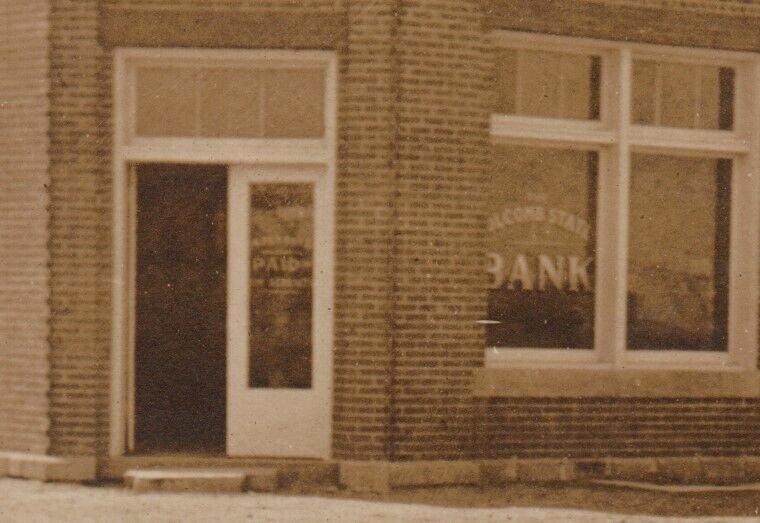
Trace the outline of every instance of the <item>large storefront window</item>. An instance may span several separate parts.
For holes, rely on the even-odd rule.
[[[488,224],[486,268],[489,276],[488,315],[484,320],[489,361],[583,362],[628,365],[750,365],[757,353],[758,244],[759,190],[756,173],[759,147],[752,70],[759,66],[756,55],[658,47],[501,32],[493,34],[497,45],[497,102],[491,125],[493,147],[487,201]]]
[[[487,325],[487,342],[489,346],[560,348],[591,348],[593,344],[593,318],[594,312],[593,275],[595,206],[598,162],[596,153],[555,148],[542,148],[504,145],[495,147],[492,175],[498,181],[488,198],[488,269],[490,277],[489,318],[492,322]],[[506,180],[514,183],[499,183]]]
[[[720,159],[677,157],[657,155],[633,154],[631,170],[628,287],[628,348],[638,350],[726,350],[727,346],[729,216],[731,161]]]

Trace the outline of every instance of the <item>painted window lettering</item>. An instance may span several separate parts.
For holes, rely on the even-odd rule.
[[[521,253],[516,255],[510,263],[506,263],[502,255],[492,252],[487,254],[489,263],[487,269],[491,277],[490,284],[491,289],[497,289],[505,285],[508,290],[538,290],[542,291],[550,289],[576,291],[591,289],[589,274],[589,267],[593,260],[589,257],[583,258],[577,255],[545,255],[531,256]]]

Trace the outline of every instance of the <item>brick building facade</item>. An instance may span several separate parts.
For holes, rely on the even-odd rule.
[[[309,311],[313,381],[310,386],[255,383],[233,389],[229,365],[216,407],[223,441],[211,454],[318,458],[350,464],[449,463],[510,477],[509,464],[546,458],[584,463],[661,457],[663,475],[669,459],[760,459],[760,375],[757,370],[758,164],[760,153],[760,4],[754,1],[584,0],[499,1],[291,0],[37,0],[0,6],[0,180],[0,463],[13,473],[68,478],[118,476],[132,458],[170,452],[167,442],[139,441],[145,431],[177,440],[154,421],[167,413],[153,409],[162,391],[185,386],[170,380],[151,393],[140,391],[142,369],[156,380],[141,343],[170,346],[192,322],[185,315],[154,339],[146,295],[180,300],[156,289],[159,259],[141,259],[142,223],[155,218],[146,181],[165,164],[189,176],[194,165],[220,169],[221,190],[230,190],[237,175],[272,196],[273,186],[317,186],[309,212],[325,213],[311,240],[327,242],[329,265],[314,259]],[[661,341],[648,359],[632,350],[633,321],[652,299],[649,330],[670,291],[684,304],[680,290],[653,291],[622,275],[635,257],[637,221],[626,222],[637,197],[638,164],[655,173],[673,156],[693,159],[692,172],[729,170],[729,208],[712,184],[692,208],[709,207],[710,252],[690,235],[668,260],[681,268],[678,254],[687,251],[709,295],[701,313],[674,305],[673,322],[685,325],[676,344]],[[505,272],[510,291],[499,299],[485,269],[492,247],[490,194],[530,185],[529,205],[510,192],[512,208],[550,209],[581,176],[593,186],[573,213],[585,214],[592,232],[581,247],[595,251],[596,288],[548,306],[517,263]],[[327,449],[255,447],[244,418],[275,416],[271,411],[230,412],[233,404],[271,402],[278,410],[301,401],[319,403],[313,439],[327,441]],[[559,308],[558,321],[591,303],[590,316],[576,320],[594,325],[579,352],[565,338],[549,343],[528,313],[522,339],[504,341],[491,302],[514,295],[521,309]],[[219,305],[222,379],[238,310],[248,310],[237,355],[248,355],[256,328],[250,314],[255,266],[234,269],[226,259],[219,290],[241,270],[243,309],[202,292],[194,300]],[[221,70],[260,81],[257,127],[235,118],[250,108],[236,105],[237,91],[212,79]],[[679,123],[682,93],[666,94],[678,81],[662,63],[697,64],[700,77],[687,125]],[[267,207],[234,215],[232,191],[222,208],[199,208],[192,220],[223,212],[220,253],[234,254],[230,229],[273,211]],[[567,296],[573,283],[557,283],[559,263],[571,263],[569,254],[535,252],[538,272]],[[685,189],[662,203],[645,204],[654,228],[683,218],[655,213],[690,196]],[[188,107],[195,119],[187,124],[179,111],[184,67],[198,90]],[[647,63],[654,64],[652,121],[645,115]],[[170,193],[191,199],[203,190],[158,187],[166,208]],[[565,173],[554,189],[540,186],[544,171]],[[287,68],[324,74],[323,80],[287,77]],[[277,169],[318,165],[312,178]],[[315,400],[286,394],[323,387]],[[209,451],[188,440],[179,454]],[[513,242],[557,230],[533,228]],[[245,229],[246,247],[266,240]],[[553,160],[547,149],[566,151],[570,160]],[[706,346],[700,314],[712,320]],[[174,360],[162,360],[165,369],[188,370]],[[169,226],[153,240],[167,245]],[[316,131],[307,119],[317,104]],[[658,250],[642,238],[642,253]],[[311,98],[291,86],[317,90]],[[198,343],[198,330],[181,343]],[[271,440],[288,439],[272,428]],[[686,224],[703,223],[690,214]]]

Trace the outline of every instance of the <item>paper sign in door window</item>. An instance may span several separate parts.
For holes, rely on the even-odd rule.
[[[250,294],[249,355],[249,387],[254,388],[310,388],[312,381],[312,272],[313,250],[313,185],[309,183],[272,183],[268,184],[251,184],[250,189],[250,266],[249,289]]]

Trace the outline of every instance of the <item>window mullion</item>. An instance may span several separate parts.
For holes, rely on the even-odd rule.
[[[618,121],[619,131],[618,162],[617,166],[619,183],[618,194],[619,200],[618,215],[619,227],[617,251],[618,255],[616,267],[617,284],[616,291],[616,314],[618,321],[614,322],[616,327],[615,346],[615,365],[621,365],[626,348],[626,344],[628,277],[628,256],[630,185],[630,132],[632,108],[633,62],[631,50],[627,48],[622,48],[620,58],[620,93]]]
[[[605,195],[602,212],[604,228],[600,233],[600,247],[604,257],[601,261],[598,273],[601,281],[597,287],[597,342],[602,360],[617,366],[622,365],[626,344],[628,228],[630,173],[630,143],[629,139],[632,92],[632,61],[630,49],[620,48],[617,66],[611,79],[618,99],[614,101],[613,124],[617,133],[617,145],[613,148],[606,175],[601,178],[604,184],[600,189],[600,194]]]
[[[732,363],[747,369],[756,369],[758,365],[757,343],[758,335],[758,278],[757,261],[760,254],[760,132],[757,125],[760,120],[760,102],[757,97],[749,98],[747,84],[760,85],[760,61],[755,61],[745,76],[750,82],[739,83],[737,105],[747,111],[748,117],[741,112],[736,112],[741,121],[736,122],[737,129],[746,130],[749,140],[749,153],[734,162],[732,177],[732,210],[731,223],[729,289],[729,357]]]

